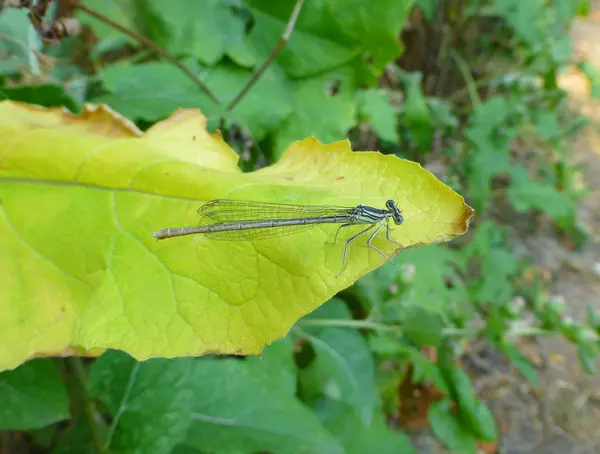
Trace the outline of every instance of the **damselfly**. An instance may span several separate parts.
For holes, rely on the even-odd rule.
[[[390,260],[388,255],[371,243],[384,226],[387,241],[402,247],[398,242],[390,238],[390,219],[397,225],[401,225],[404,219],[395,202],[389,199],[385,204],[386,210],[363,205],[352,207],[323,206],[282,204],[234,200],[211,200],[198,209],[200,220],[198,227],[169,228],[158,231],[152,235],[157,239],[162,239],[203,233],[207,238],[217,240],[240,241],[272,238],[296,233],[321,224],[341,224],[335,233],[334,244],[341,229],[360,224],[368,224],[365,228],[346,240],[343,253],[342,272],[345,267],[350,244],[363,235],[372,232],[366,242],[369,247]]]

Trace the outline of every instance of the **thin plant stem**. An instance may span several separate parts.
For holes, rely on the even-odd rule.
[[[97,454],[108,454],[104,446],[101,438],[95,417],[93,404],[87,390],[88,382],[86,369],[80,357],[71,357],[66,360],[66,363],[72,372],[74,379],[74,383],[77,388],[78,401],[81,406],[81,410],[85,419],[90,432],[94,449]]]
[[[44,62],[44,64],[50,64],[60,59],[54,57],[50,57],[36,50],[24,43],[10,36],[0,32],[0,39],[12,42],[20,46],[25,51],[33,53],[39,60]],[[62,59],[65,60],[67,59]]]
[[[315,327],[345,327],[359,329],[370,329],[382,331],[392,331],[397,330],[401,327],[392,325],[388,325],[367,320],[343,319],[324,319],[307,319],[300,322],[300,326],[306,327],[310,326]]]
[[[269,56],[258,70],[253,75],[246,85],[229,104],[226,109],[228,112],[232,110],[258,81],[272,61],[276,58],[286,45],[294,29],[303,4],[305,0],[297,0],[297,1],[288,21],[287,25],[277,44]]]
[[[456,63],[458,68],[464,79],[468,92],[472,106],[475,108],[481,104],[481,100],[477,91],[477,86],[470,72],[469,67],[467,63],[457,51],[453,49],[451,52],[451,56]]]
[[[120,25],[98,12],[86,6],[80,2],[75,2],[74,7],[105,23],[140,42],[145,46],[155,51],[177,67],[183,72],[203,91],[218,105],[220,104],[219,100],[212,92],[205,83],[200,80],[197,76],[182,63],[164,49],[145,37]]]

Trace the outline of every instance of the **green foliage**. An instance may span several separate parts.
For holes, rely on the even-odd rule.
[[[89,380],[89,392],[91,397],[97,399],[105,405],[113,420],[104,440],[105,446],[117,452],[169,452],[182,438],[190,424],[192,411],[193,393],[191,383],[194,364],[190,358],[176,361],[161,359],[151,359],[142,363],[136,361],[124,353],[109,351],[96,361],[91,368]]]
[[[39,64],[34,52],[40,50],[41,46],[41,42],[30,23],[27,17],[27,11],[8,8],[0,13],[0,32],[4,38],[0,38],[0,76],[15,74],[21,70],[26,68],[31,72],[35,74],[39,73]]]
[[[223,119],[225,137],[252,136],[254,148],[233,144],[253,155],[250,163],[277,160],[292,141],[312,135],[327,143],[349,135],[363,146],[363,128],[376,138],[376,148],[420,160],[423,165],[442,163],[444,180],[462,193],[477,210],[476,224],[465,243],[452,248],[439,245],[404,250],[393,263],[382,266],[299,322],[287,338],[269,346],[261,358],[152,359],[141,363],[122,353],[108,351],[93,363],[70,412],[67,392],[75,385],[63,375],[60,361],[39,358],[0,375],[0,429],[25,431],[38,447],[54,445],[54,453],[81,452],[207,453],[414,453],[409,438],[388,424],[402,404],[399,387],[407,382],[433,385],[444,397],[429,406],[427,417],[433,433],[453,452],[476,453],[478,440],[497,441],[498,431],[489,408],[476,393],[460,359],[468,342],[484,338],[507,358],[534,387],[538,382],[536,368],[519,349],[519,335],[560,335],[575,345],[584,371],[594,374],[600,347],[600,314],[590,305],[585,323],[568,318],[564,301],[547,298],[534,267],[514,255],[511,232],[495,216],[500,205],[509,224],[521,214],[543,213],[568,235],[578,230],[575,204],[582,195],[565,141],[585,123],[567,110],[565,93],[558,89],[558,73],[572,57],[568,28],[576,15],[584,13],[586,1],[556,2],[504,0],[471,3],[444,16],[433,0],[382,0],[374,7],[370,2],[338,0],[305,3],[289,42],[233,110],[228,107],[272,52],[283,32],[296,1],[245,0],[108,1],[88,0],[84,3],[131,30],[152,39],[185,65],[218,98],[218,104],[182,71],[154,52],[141,49],[134,39],[79,10],[77,16],[99,40],[89,49],[89,62],[71,61],[80,42],[68,39],[55,46],[42,45],[23,10],[5,8],[0,14],[0,97],[78,111],[84,102],[105,103],[145,129],[181,107],[200,108],[215,126]],[[429,26],[460,31],[470,20],[487,19],[495,25],[468,38],[493,64],[478,68],[479,57],[451,48],[451,40],[435,43],[441,50],[433,69],[429,60],[415,71],[396,66],[403,49],[397,39],[413,7],[421,10]],[[590,81],[592,97],[600,97],[599,70],[582,60],[578,65]],[[462,78],[457,87],[441,89],[456,63]],[[58,58],[50,70],[41,69],[35,51]],[[435,347],[439,359],[433,362],[425,351]],[[70,418],[73,422],[66,429],[55,423]]]
[[[25,430],[39,428],[69,418],[68,397],[56,365],[51,359],[35,359],[14,370],[0,373],[0,400],[3,404],[0,410],[0,430]]]
[[[477,452],[476,440],[475,436],[465,428],[455,413],[451,409],[451,402],[448,400],[443,400],[430,406],[428,413],[428,419],[434,434],[448,446],[453,452],[469,454],[473,454]]]

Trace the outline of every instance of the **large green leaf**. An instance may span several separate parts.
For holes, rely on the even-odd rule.
[[[366,423],[349,407],[343,403],[332,401],[321,401],[316,409],[317,413],[331,433],[339,439],[343,446],[346,454],[362,454],[366,453],[389,454],[414,454],[415,451],[408,437],[404,433],[391,431],[386,425],[383,416],[378,414],[372,421]]]
[[[377,76],[381,74],[386,64],[400,55],[401,47],[398,37],[413,4],[413,0],[383,0],[374,4],[357,0],[327,0],[319,2],[307,2],[300,15],[294,32],[288,44],[276,60],[292,78],[302,78],[329,71],[358,57],[360,63],[358,69],[363,76]],[[296,0],[286,0],[275,2],[268,0],[246,0],[255,17],[256,24],[250,36],[250,41],[263,58],[270,54],[284,30]]]
[[[50,109],[29,108],[5,101],[0,105],[0,135],[3,145],[0,163],[0,297],[0,368],[13,367],[37,352],[59,352],[71,347],[82,349],[113,348],[124,350],[137,358],[197,355],[209,352],[248,354],[260,353],[264,346],[285,335],[296,320],[307,314],[367,272],[385,263],[387,259],[365,245],[365,236],[353,243],[342,274],[342,241],[363,227],[353,225],[340,234],[337,245],[329,242],[337,226],[331,225],[280,238],[248,241],[214,241],[200,235],[156,241],[152,233],[160,229],[198,224],[197,210],[207,200],[223,198],[287,203],[384,206],[386,199],[394,199],[403,210],[405,221],[390,233],[404,247],[447,241],[466,231],[472,211],[459,196],[416,163],[377,153],[353,153],[345,141],[325,146],[310,138],[292,145],[277,164],[246,174],[237,167],[237,155],[216,135],[209,135],[203,128],[206,120],[195,111],[181,111],[143,134],[130,123],[97,106],[85,106],[81,117]],[[393,255],[398,248],[379,233],[373,243],[386,254]]]
[[[109,351],[100,357],[92,366],[90,377],[90,394],[104,402],[111,413],[112,419],[110,428],[106,435],[105,445],[111,452],[156,454],[168,452],[182,439],[190,423],[193,393],[190,381],[194,360],[182,358],[174,360],[156,359],[140,362],[121,352]]]
[[[320,76],[299,81],[295,84],[295,93],[293,103],[293,112],[282,124],[274,134],[275,144],[275,151],[279,158],[291,142],[311,135],[323,142],[330,142],[345,136],[348,130],[354,125],[357,112],[357,102],[355,94],[356,82],[351,67],[345,66]]]
[[[185,55],[199,58],[204,63],[213,65],[220,61],[226,55],[240,65],[245,67],[254,66],[256,59],[255,53],[247,41],[242,20],[235,15],[229,2],[221,0],[174,0],[167,2],[160,0],[151,0],[150,3],[164,23],[167,30],[167,36],[163,44],[171,52],[177,55]]]
[[[268,133],[276,129],[279,125],[292,111],[292,84],[285,79],[276,68],[266,71],[261,79],[236,107],[232,112],[224,113],[222,106],[217,105],[184,74],[177,68],[169,64],[153,62],[134,66],[126,64],[109,66],[100,76],[105,88],[109,93],[96,98],[95,101],[108,104],[129,118],[155,121],[168,116],[181,107],[199,107],[209,115],[217,117],[222,115],[250,129],[255,140],[260,140]],[[238,93],[251,75],[252,71],[227,63],[223,63],[202,72],[203,81],[224,105],[228,104]],[[193,72],[200,74],[201,70],[197,63],[190,61],[186,63]]]
[[[216,452],[223,454],[246,452],[275,452],[279,454],[316,454],[343,453],[342,448],[335,439],[321,424],[315,415],[295,397],[295,377],[289,367],[293,362],[291,342],[280,342],[265,350],[264,358],[230,359],[202,359],[197,361],[194,375],[195,395],[192,422],[185,443],[207,452]]]
[[[68,397],[55,363],[49,359],[35,359],[14,370],[0,373],[0,423],[0,430],[24,430],[40,428],[53,423],[69,418],[69,406]]]
[[[325,394],[330,398],[348,404],[356,413],[366,425],[371,423],[376,406],[378,407],[375,382],[375,367],[373,357],[366,341],[359,332],[354,329],[329,327],[323,328],[310,327],[305,329],[305,335],[312,345],[316,354],[314,362],[308,367],[302,370],[301,381],[306,389],[307,394]],[[351,317],[343,302],[335,298],[305,318],[309,320],[322,318],[329,319],[347,319]]]

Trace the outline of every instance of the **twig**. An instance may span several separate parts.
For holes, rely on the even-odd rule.
[[[300,325],[304,327],[345,327],[359,329],[370,329],[382,331],[394,331],[400,329],[400,326],[389,325],[366,320],[346,319],[306,319],[299,322]]]
[[[95,418],[94,410],[87,388],[88,383],[86,369],[80,357],[71,357],[65,361],[73,374],[75,390],[83,416],[86,420],[91,436],[93,445],[96,453],[101,454],[106,454],[107,452],[103,445],[97,424]]]
[[[32,48],[26,44],[10,36],[0,32],[0,40],[4,40],[12,42],[16,44],[21,47],[25,51],[33,53],[38,59],[46,64],[51,64],[59,59],[54,57],[50,57]]]
[[[286,45],[293,31],[302,7],[304,0],[297,0],[296,4],[291,14],[287,25],[283,33],[274,49],[262,65],[253,75],[246,85],[231,102],[226,109],[227,113],[232,110],[255,84],[265,71],[272,61],[276,58]]]
[[[190,70],[182,63],[165,50],[150,40],[118,24],[95,10],[89,8],[82,3],[78,1],[74,3],[74,8],[82,11],[133,38],[140,42],[147,47],[161,55],[170,62],[179,68],[183,72],[203,91],[217,104],[220,104],[218,99],[207,86]]]

